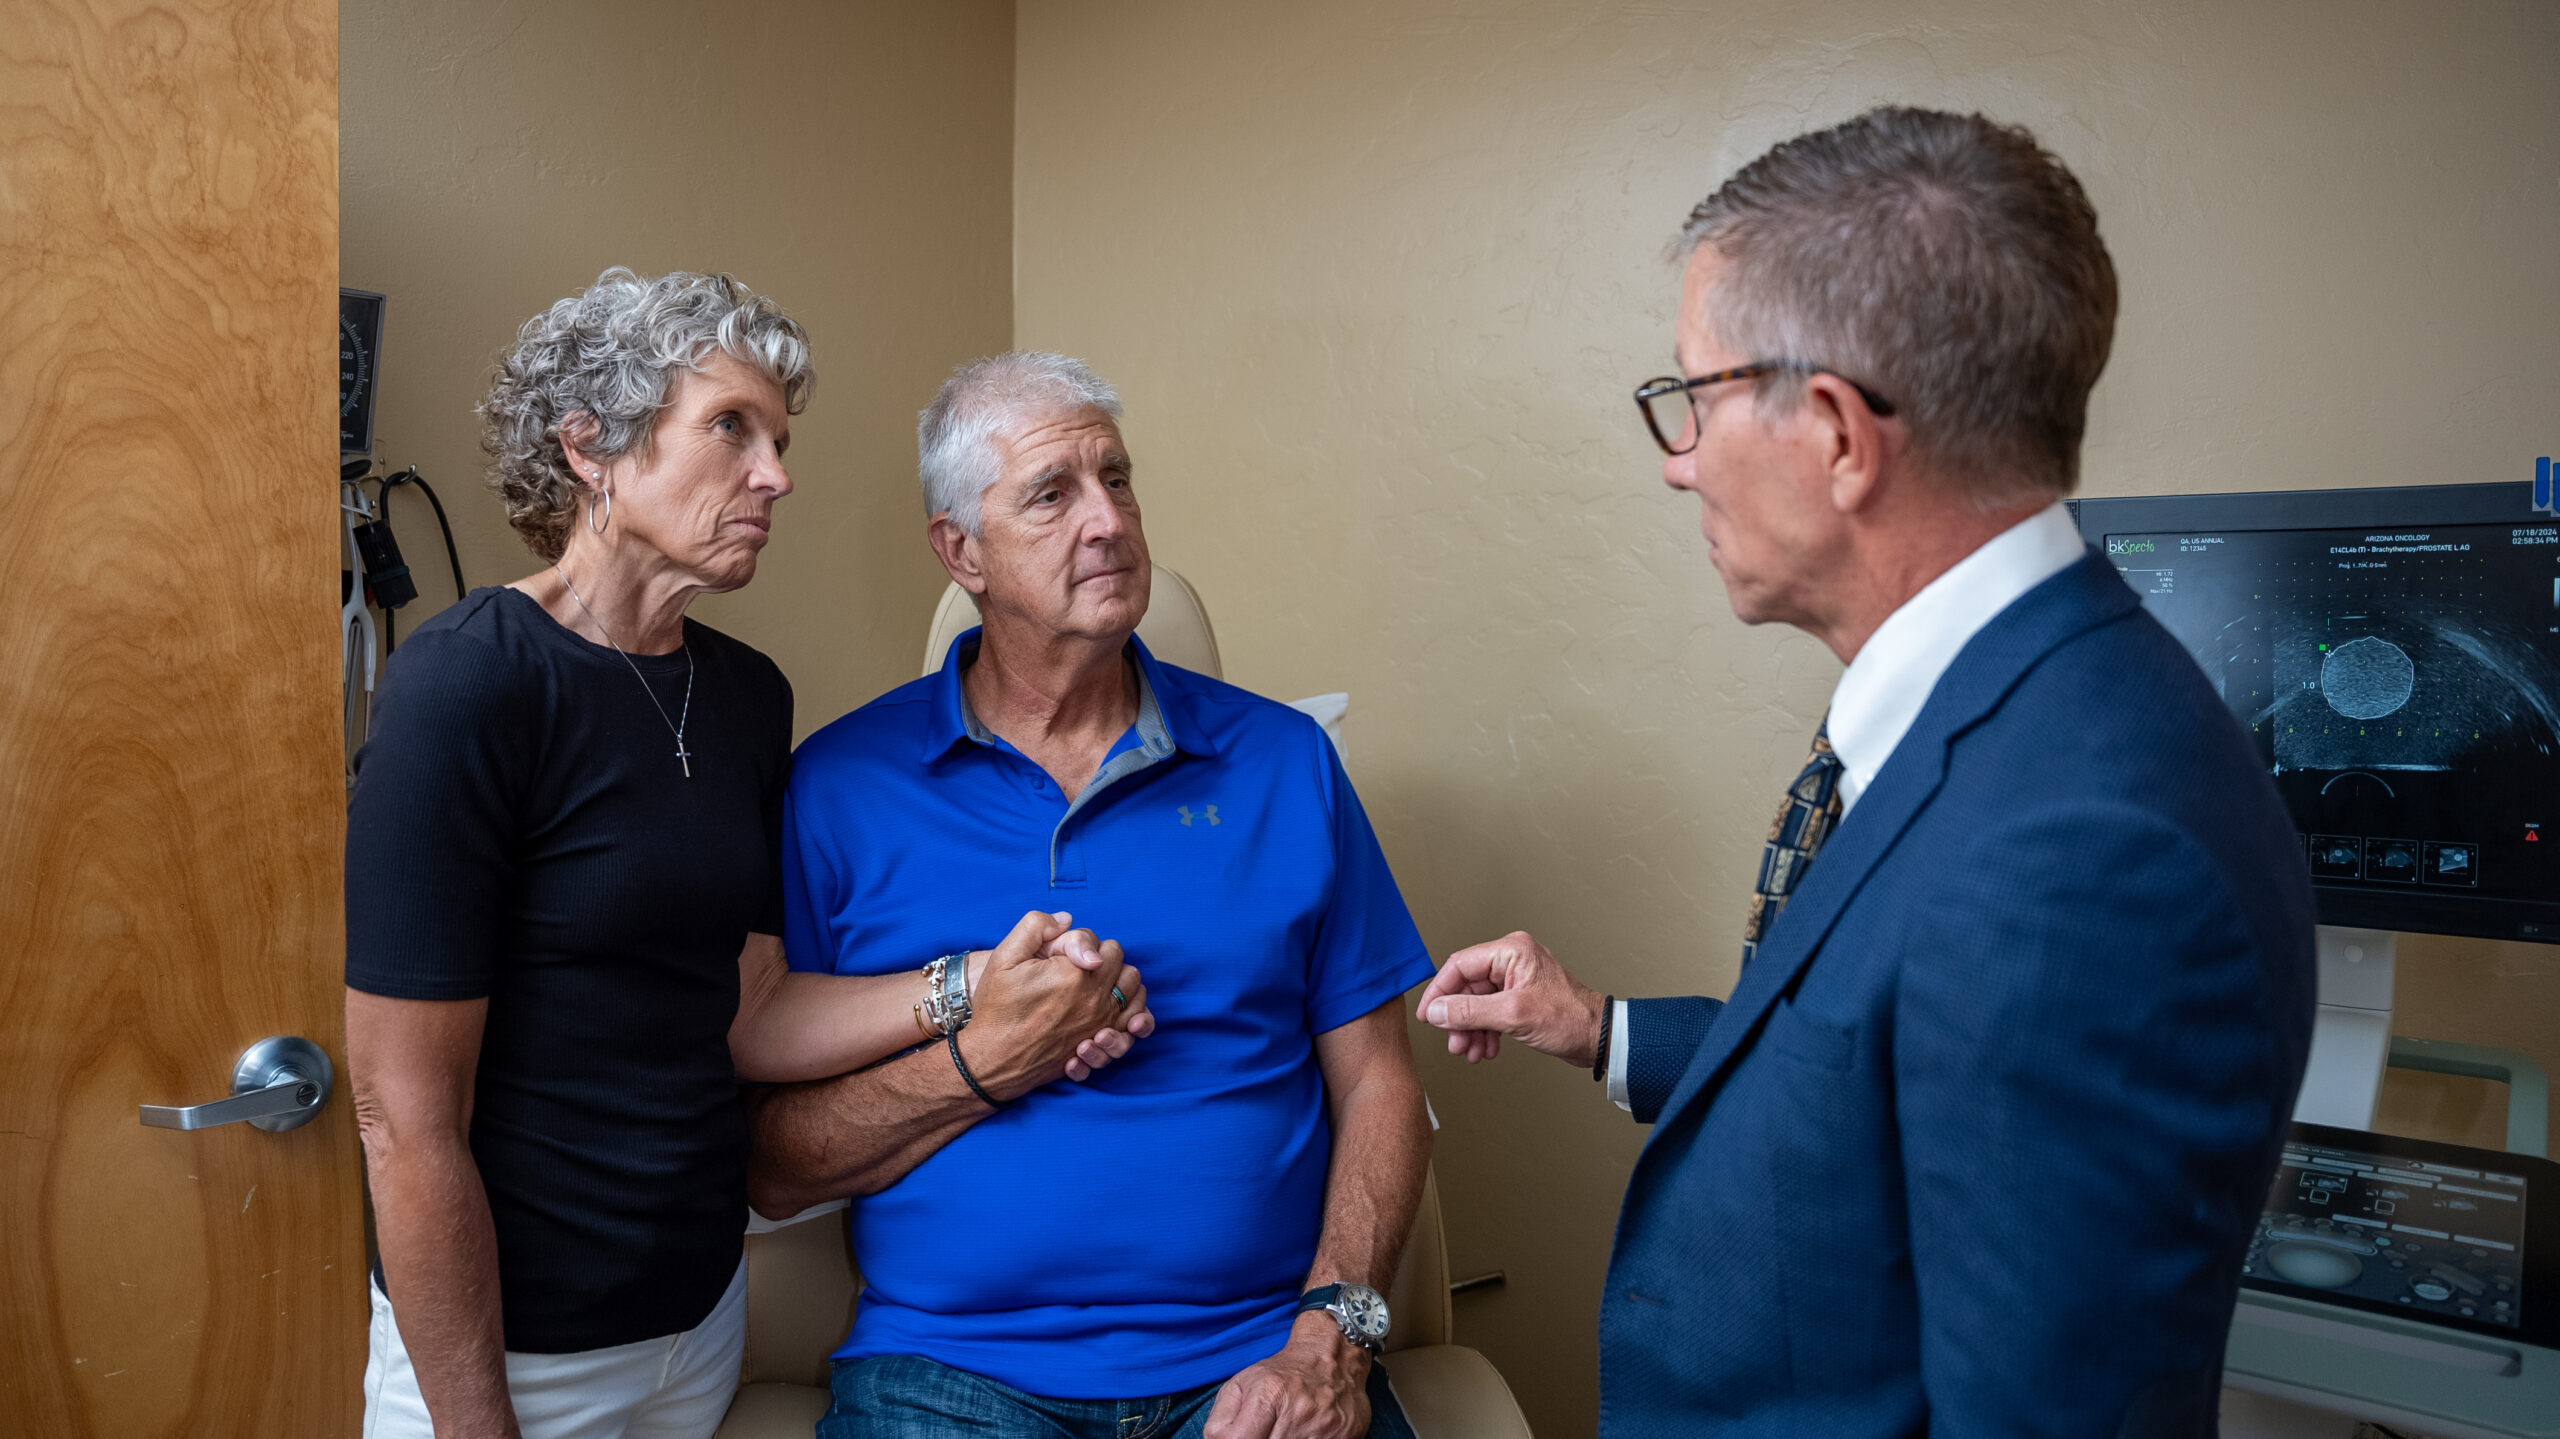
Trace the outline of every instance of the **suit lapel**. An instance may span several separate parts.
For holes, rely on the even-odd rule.
[[[1657,1118],[1654,1134],[1666,1133],[1677,1113],[1719,1084],[1777,1000],[1792,989],[1847,906],[1944,783],[1950,745],[1997,709],[2036,663],[2069,640],[2140,606],[2109,563],[2092,551],[2003,610],[1968,642],[1949,666],[1903,740],[1820,852],[1797,892],[1779,916]]]

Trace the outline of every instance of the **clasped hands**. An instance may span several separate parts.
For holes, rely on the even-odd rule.
[[[1156,1026],[1137,967],[1127,963],[1120,944],[1073,925],[1070,912],[1027,912],[1000,944],[967,956],[972,1016],[959,1041],[971,1070],[992,1096],[1005,1102],[1055,1080],[1062,1073],[1079,1083],[1129,1052],[1134,1042],[1151,1034]]]
[[[1588,1070],[1596,1064],[1604,996],[1573,979],[1551,952],[1524,931],[1456,952],[1426,986],[1418,1004],[1418,1018],[1448,1032],[1448,1051],[1476,1063],[1498,1056],[1503,1036],[1510,1036],[1541,1052]]]

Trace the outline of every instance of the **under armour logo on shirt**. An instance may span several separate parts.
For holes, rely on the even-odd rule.
[[[1209,805],[1204,808],[1203,816],[1209,825],[1216,826],[1220,824],[1217,806]],[[1177,811],[1184,826],[1188,827],[1194,825],[1195,815],[1189,806],[1181,806]]]

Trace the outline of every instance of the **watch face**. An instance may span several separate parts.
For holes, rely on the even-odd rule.
[[[1390,1319],[1388,1307],[1379,1292],[1365,1286],[1343,1284],[1336,1302],[1343,1316],[1358,1333],[1373,1340],[1383,1338],[1389,1327]]]

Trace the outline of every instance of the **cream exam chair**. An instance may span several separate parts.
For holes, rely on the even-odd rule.
[[[829,1355],[849,1331],[860,1280],[849,1246],[840,1200],[778,1223],[757,1219],[746,1237],[747,1309],[742,1385],[714,1439],[808,1439],[829,1404]],[[1436,1175],[1428,1174],[1416,1221],[1388,1296],[1393,1323],[1385,1342],[1390,1382],[1419,1439],[1530,1439],[1530,1429],[1503,1379],[1479,1352],[1452,1343],[1453,1315]],[[1194,589],[1174,571],[1156,566],[1149,613],[1138,630],[1152,652],[1168,663],[1215,676],[1222,675],[1213,629]],[[952,640],[978,622],[969,594],[953,584],[937,607],[924,659],[926,673],[939,668]]]

